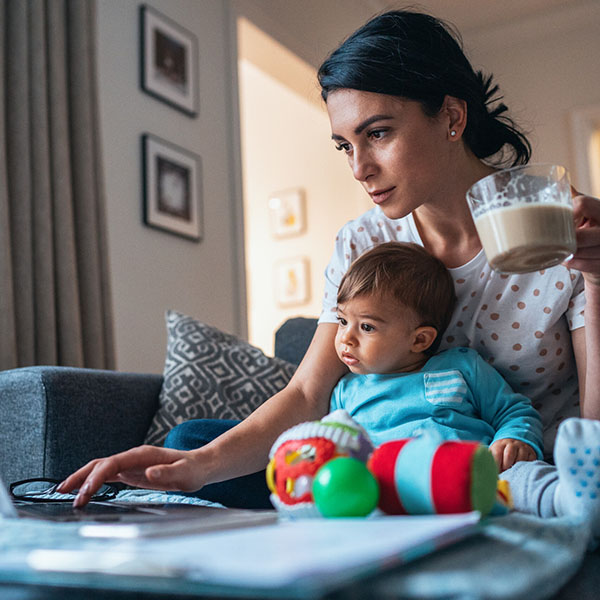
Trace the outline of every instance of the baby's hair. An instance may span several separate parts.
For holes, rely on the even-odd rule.
[[[354,298],[366,295],[384,296],[391,299],[400,306],[412,309],[420,320],[419,326],[430,326],[436,329],[437,333],[436,339],[426,352],[430,356],[437,351],[443,333],[449,324],[456,302],[456,296],[452,277],[443,263],[420,246],[414,243],[388,242],[377,246],[357,258],[343,277],[338,290],[337,303],[343,304]]]

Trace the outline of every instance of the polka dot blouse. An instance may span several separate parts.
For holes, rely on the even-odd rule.
[[[466,264],[449,270],[454,280],[458,302],[451,322],[443,337],[440,349],[458,346],[474,348],[503,375],[513,389],[531,398],[543,421],[545,454],[551,455],[556,430],[563,419],[579,415],[579,389],[570,331],[584,326],[585,301],[583,278],[580,272],[559,266],[529,274],[517,275],[500,274],[492,270],[482,251]],[[377,244],[389,241],[413,242],[423,245],[412,216],[396,220],[387,219],[379,208],[375,207],[341,229],[336,239],[334,253],[326,269],[323,307],[319,323],[336,323],[336,291],[343,275],[353,260]]]

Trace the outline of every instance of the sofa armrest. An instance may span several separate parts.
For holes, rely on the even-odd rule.
[[[0,372],[0,476],[7,482],[30,477],[48,477],[60,479],[92,459],[121,451],[142,443],[158,406],[158,399],[163,376],[65,367],[28,367]]]

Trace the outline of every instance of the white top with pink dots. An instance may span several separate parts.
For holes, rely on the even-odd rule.
[[[579,389],[570,331],[584,326],[584,282],[580,272],[559,266],[533,273],[520,275],[505,275],[492,271],[482,251],[466,264],[449,270],[454,279],[458,303],[450,324],[444,335],[440,349],[456,346],[473,347],[503,375],[514,390],[531,398],[534,406],[540,412],[544,428],[545,455],[551,455],[557,428],[562,419],[579,414]],[[389,241],[402,241],[423,244],[411,215],[401,219],[390,220],[376,207],[342,227],[336,239],[335,250],[325,272],[325,290],[320,323],[336,323],[336,298],[339,282],[353,260],[377,244]]]

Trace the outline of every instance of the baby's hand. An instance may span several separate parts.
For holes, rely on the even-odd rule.
[[[531,461],[536,460],[537,456],[533,448],[528,444],[519,440],[507,438],[495,442],[489,447],[500,471],[501,472],[511,467],[518,461]]]

